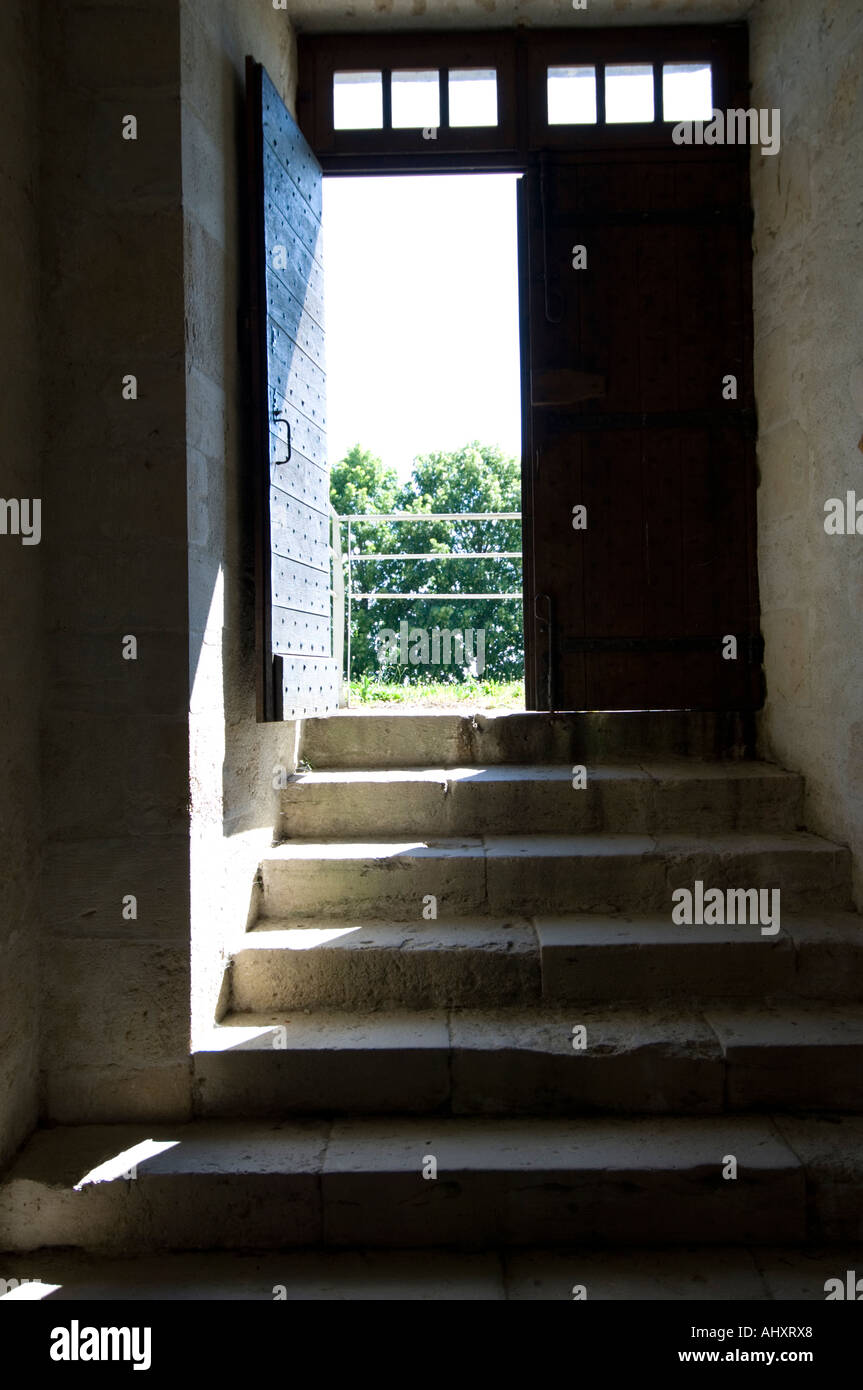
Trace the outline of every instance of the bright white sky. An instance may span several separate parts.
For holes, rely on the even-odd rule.
[[[517,280],[516,175],[430,175],[324,179],[323,217],[326,315],[328,449],[331,465],[359,441],[406,479],[415,455],[437,450],[453,450],[474,439],[499,446],[514,457],[520,454],[520,396]]]

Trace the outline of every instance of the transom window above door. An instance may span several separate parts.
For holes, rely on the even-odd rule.
[[[669,122],[710,120],[713,108],[711,63],[702,62],[687,63],[626,63],[608,64],[598,70],[596,64],[575,66],[548,66],[547,71],[547,119],[550,126],[608,124],[642,124],[659,120]]]
[[[333,129],[337,131],[352,130],[436,130],[441,127],[454,129],[496,127],[498,123],[498,97],[496,68],[346,70],[333,72]]]
[[[466,166],[517,168],[533,153],[556,150],[621,149],[670,146],[672,123],[710,120],[713,108],[748,106],[746,29],[743,25],[597,30],[576,24],[555,30],[300,36],[299,124],[329,172]]]

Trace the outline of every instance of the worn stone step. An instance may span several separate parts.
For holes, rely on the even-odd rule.
[[[350,1250],[317,1249],[248,1253],[240,1251],[166,1253],[132,1258],[93,1256],[77,1250],[43,1250],[36,1255],[3,1253],[0,1259],[8,1281],[21,1280],[21,1287],[0,1296],[3,1302],[50,1297],[51,1302],[182,1301],[344,1301],[573,1301],[575,1284],[583,1285],[588,1301],[777,1301],[824,1302],[829,1281],[838,1279],[845,1288],[848,1271],[863,1272],[863,1247],[854,1244],[828,1248],[715,1246],[687,1248],[656,1246],[633,1249],[507,1249],[481,1251],[360,1249]]]
[[[685,1003],[719,998],[760,1000],[770,996],[836,1000],[859,998],[863,966],[863,918],[853,913],[814,912],[809,915],[783,914],[777,936],[763,936],[759,926],[685,926],[672,924],[667,916],[607,916],[592,914],[505,919],[474,917],[407,924],[389,921],[260,919],[253,930],[238,936],[231,955],[231,1007],[234,1012],[285,1013],[301,1009],[390,1009],[606,1002]]]
[[[259,1117],[266,1114],[413,1113],[570,1115],[592,1113],[706,1114],[751,1109],[863,1111],[863,1006],[809,1003],[746,1006],[723,1001],[695,1010],[619,1007],[562,1009],[519,1008],[361,1012],[331,1011],[301,1012],[277,1018],[264,1014],[230,1014],[194,1052],[198,1102],[201,1114]]]
[[[863,1241],[863,1116],[839,1114],[806,1117],[783,1114],[775,1117],[777,1131],[798,1157],[805,1170],[808,1190],[810,1240],[824,1245]]]
[[[261,863],[262,917],[327,916],[342,914],[420,922],[434,897],[438,916],[533,914],[561,912],[667,912],[671,921],[672,893],[702,880],[706,888],[780,889],[782,909],[790,911],[814,907],[851,908],[849,850],[807,833],[752,834],[740,832],[696,837],[681,835],[490,836],[432,840],[323,842],[293,841],[274,847]]]
[[[306,1008],[415,1008],[539,1002],[541,990],[540,954],[536,933],[527,919],[500,920],[473,918],[419,923],[324,921],[311,925],[295,925],[279,919],[263,919],[253,931],[242,934],[231,957],[231,1001],[234,1012],[282,1012]]]
[[[863,1122],[755,1117],[536,1119],[352,1118],[324,1121],[212,1122],[56,1128],[34,1134],[0,1186],[0,1249],[23,1251],[56,1246],[123,1253],[192,1249],[276,1249],[306,1245],[394,1247],[560,1246],[592,1241],[615,1246],[642,1243],[799,1245],[806,1240],[859,1240],[846,1230],[855,1201],[859,1229],[863,1180]],[[737,1178],[723,1178],[734,1158]],[[136,1161],[135,1177],[123,1176]]]
[[[450,1018],[451,1054],[451,1108],[455,1114],[575,1114],[595,1112],[683,1114],[759,1109],[863,1112],[863,1006],[813,1004],[742,1008],[728,1003],[704,1009],[703,1014],[625,1009],[550,1011],[454,1011]]]
[[[796,830],[802,823],[803,779],[770,764],[758,762],[696,762],[680,759],[672,761],[585,766],[585,786],[574,784],[573,765],[491,765],[487,767],[322,771],[297,774],[281,793],[277,838],[355,838],[419,834],[437,837],[484,834],[530,833],[659,833],[697,828],[701,834],[736,830],[775,831]]]
[[[731,759],[752,756],[755,744],[754,715],[734,712],[660,711],[549,713],[537,712],[456,714],[449,712],[358,712],[347,710],[328,717],[302,721],[300,755],[313,769],[458,767],[468,764],[522,763],[564,763],[674,757]]]
[[[782,913],[780,933],[765,937],[757,925],[691,926],[672,924],[669,914],[648,916],[583,914],[537,916],[532,922],[539,942],[542,971],[542,996],[548,1002],[703,1000],[717,997],[760,1000],[768,996],[793,996],[797,998],[859,1000],[863,975],[863,917],[856,913],[815,910],[805,913]]]
[[[580,1011],[577,1022],[586,1027],[586,1048],[574,1051],[572,1012],[497,1008],[493,1010],[390,1011],[365,1014],[332,1011],[294,1014],[276,1022],[265,1015],[231,1014],[212,1034],[209,1051],[199,1047],[194,1057],[201,1113],[228,1115],[335,1113],[571,1114],[593,1112],[718,1113],[723,1105],[724,1066],[720,1044],[709,1025],[692,1014]]]
[[[206,1116],[282,1117],[292,1114],[426,1114],[450,1110],[450,1030],[447,1010],[384,1010],[372,1013],[326,1010],[283,1015],[248,1013],[230,1014],[207,1035],[198,1033],[194,1055],[197,1113]]]
[[[796,1001],[760,1005],[725,1005],[706,1008],[704,1016],[720,1043],[726,1066],[725,1106],[731,1110],[766,1108],[857,1113],[863,1111],[863,1005]]]

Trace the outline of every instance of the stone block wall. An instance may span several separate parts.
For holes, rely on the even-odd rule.
[[[41,8],[41,222],[44,463],[45,695],[42,746],[42,777],[45,831],[42,1067],[46,1118],[77,1122],[183,1116],[189,1113],[189,912],[188,707],[183,254],[180,137],[180,44],[177,0],[54,0]],[[124,659],[125,638],[137,641],[137,660]]]
[[[39,969],[39,882],[41,855],[39,764],[39,727],[41,696],[41,544],[23,544],[24,536],[7,533],[0,536],[0,645],[4,654],[0,674],[0,919],[0,1168],[32,1128],[38,1111]],[[0,302],[3,306],[3,331],[0,340],[0,494],[4,500],[41,500],[40,451],[41,406],[38,349],[38,92],[36,12],[28,0],[8,0],[0,9],[0,105],[4,134],[0,150]]]
[[[0,100],[6,138],[0,151],[0,292],[7,317],[0,347],[2,495],[42,501],[41,544],[0,535],[4,668],[0,675],[4,792],[0,819],[0,1165],[38,1119],[73,1121],[186,1118],[193,1110],[189,1046],[217,1012],[228,941],[254,909],[255,870],[278,818],[272,768],[295,765],[298,728],[255,723],[250,479],[243,422],[238,320],[244,271],[242,191],[244,56],[262,60],[290,106],[296,94],[295,39],[287,13],[262,0],[10,0],[0,7]],[[863,17],[847,0],[757,0],[751,15],[753,104],[782,110],[782,149],[774,159],[754,152],[756,389],[760,420],[759,555],[768,691],[761,727],[762,751],[807,778],[806,823],[853,848],[858,903],[863,906],[863,709],[858,682],[863,538],[824,533],[824,502],[863,486],[862,423],[850,384],[863,359],[861,262],[863,110],[859,64]],[[124,378],[136,376],[137,399],[123,399]],[[137,140],[122,139],[127,116],[137,121]],[[137,661],[123,660],[128,637],[137,641]]]
[[[184,251],[186,295],[186,393],[188,478],[191,708],[190,729],[192,943],[193,947],[193,1027],[211,1025],[219,998],[228,942],[255,910],[254,877],[263,851],[271,844],[278,808],[272,769],[296,766],[296,725],[257,725],[255,715],[254,586],[251,477],[242,403],[245,379],[239,348],[239,317],[244,288],[245,57],[261,61],[292,110],[296,83],[296,44],[288,14],[264,3],[236,4],[230,0],[181,0]]]
[[[852,374],[863,372],[863,77],[863,10],[842,0],[758,0],[751,17],[751,104],[781,111],[781,149],[773,158],[753,151],[755,376],[759,424],[759,565],[768,698],[761,723],[762,753],[805,775],[807,790],[805,814],[808,827],[849,845],[854,853],[856,902],[863,908],[863,698],[859,677],[863,637],[863,536],[826,534],[824,503],[851,490],[863,501],[863,418],[853,403]]]

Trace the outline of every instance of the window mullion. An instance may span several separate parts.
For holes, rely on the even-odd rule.
[[[654,118],[654,124],[661,124],[663,120],[663,94],[662,61],[658,60],[653,63]]]
[[[392,70],[389,66],[382,69],[382,96],[383,118],[383,130],[392,130]]]
[[[449,126],[449,70],[448,66],[442,66],[439,71],[440,115],[440,127],[447,130]]]

